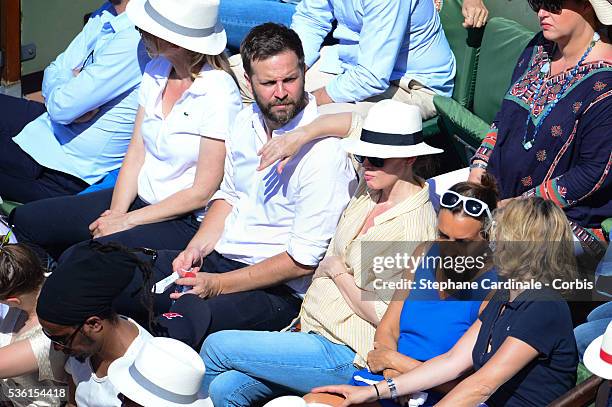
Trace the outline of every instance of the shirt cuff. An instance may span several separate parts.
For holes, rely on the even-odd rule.
[[[224,200],[230,204],[230,205],[235,206],[236,200],[237,202],[237,197],[234,196],[222,190],[218,190],[218,191],[214,193],[212,197],[210,198],[210,202],[214,201],[215,200]]]
[[[289,241],[287,249],[287,253],[297,262],[306,266],[316,266],[324,256],[327,245],[327,241],[323,243],[319,241],[312,241],[294,236],[292,236]]]

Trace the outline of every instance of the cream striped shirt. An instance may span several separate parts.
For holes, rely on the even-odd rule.
[[[355,284],[363,290],[362,301],[375,301],[376,313],[381,319],[393,294],[386,290],[375,290],[373,284],[375,278],[382,278],[386,281],[398,277],[402,270],[387,270],[382,274],[374,274],[371,266],[373,257],[393,254],[400,251],[412,253],[421,242],[435,239],[437,218],[433,207],[429,199],[429,188],[427,183],[423,182],[423,188],[414,195],[374,218],[374,223],[365,234],[359,235],[366,219],[377,203],[380,192],[368,191],[365,181],[362,179],[355,196],[351,200],[341,219],[325,256],[339,256],[344,258],[346,267],[353,273]],[[376,326],[358,317],[345,301],[333,280],[328,277],[319,277],[314,279],[305,296],[300,314],[302,332],[316,332],[334,343],[345,344],[356,352],[355,364],[359,367],[365,367],[367,354],[373,347],[373,342]],[[379,242],[375,244],[361,244],[365,242]],[[362,264],[370,265],[364,271]]]

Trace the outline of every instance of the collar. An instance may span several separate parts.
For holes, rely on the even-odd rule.
[[[112,32],[117,33],[130,28],[134,29],[134,25],[128,17],[126,12],[124,12],[119,15],[115,15],[107,9],[102,12],[101,16],[102,28],[101,30],[107,32]]]
[[[382,213],[374,218],[374,225],[378,225],[393,219],[407,213],[419,208],[426,204],[429,200],[429,184],[422,179],[418,178],[416,179],[424,184],[420,191],[397,204],[393,207]],[[374,206],[380,196],[380,191],[372,191],[368,190],[367,194],[372,201]]]
[[[282,127],[272,131],[272,137],[276,137],[285,133],[293,130],[296,128],[301,127],[311,122],[317,118],[318,114],[318,109],[315,97],[309,93],[306,94],[308,98],[308,102],[305,108],[295,116],[292,120]],[[256,103],[252,103],[252,107],[253,111],[252,120],[253,127],[259,136],[263,136],[263,140],[267,141],[267,133],[266,131],[262,113]]]

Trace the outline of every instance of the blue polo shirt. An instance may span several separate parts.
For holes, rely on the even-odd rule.
[[[538,351],[539,356],[499,388],[486,402],[489,407],[504,406],[508,407],[545,406],[575,386],[578,356],[569,307],[559,294],[547,288],[542,290],[526,290],[513,301],[507,301],[507,292],[499,292],[479,316],[482,324],[472,355],[475,371],[487,363],[508,337],[513,337],[526,343]],[[489,337],[492,351],[487,352]]]

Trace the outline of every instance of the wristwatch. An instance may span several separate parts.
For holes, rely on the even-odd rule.
[[[391,399],[395,400],[398,396],[398,391],[397,393],[396,385],[393,379],[391,378],[387,378],[386,381],[390,391]]]
[[[487,164],[482,162],[472,162],[470,165],[470,169],[475,169],[477,168],[486,170],[487,168]]]

